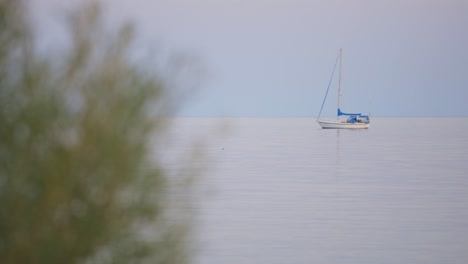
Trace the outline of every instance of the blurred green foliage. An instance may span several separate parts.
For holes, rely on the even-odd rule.
[[[16,0],[0,0],[0,263],[189,263],[190,247],[187,242],[187,235],[190,228],[190,217],[174,218],[172,206],[183,206],[183,198],[178,204],[170,201],[173,190],[169,177],[157,157],[152,154],[168,125],[159,116],[167,114],[173,106],[169,88],[162,75],[146,71],[129,60],[129,49],[133,35],[132,26],[125,24],[114,33],[103,30],[100,4],[89,4],[69,15],[70,47],[64,55],[37,53],[32,28],[27,19],[25,2]]]

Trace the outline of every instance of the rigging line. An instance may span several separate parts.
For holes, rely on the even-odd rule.
[[[317,118],[317,122],[318,121],[321,115],[324,105],[325,102],[328,94],[331,83],[333,78],[337,63],[338,63],[338,61],[340,54],[338,54],[336,60],[335,64],[333,68],[332,74],[330,78],[329,82],[324,99],[322,103],[321,108],[319,114]]]

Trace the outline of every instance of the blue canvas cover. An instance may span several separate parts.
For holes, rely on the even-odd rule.
[[[347,116],[362,116],[361,113],[345,113],[340,110],[340,108],[338,108],[337,113],[338,116],[346,115]]]

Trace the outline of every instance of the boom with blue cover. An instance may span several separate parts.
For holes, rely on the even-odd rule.
[[[340,110],[340,108],[338,108],[337,113],[338,116],[346,115],[347,116],[362,116],[362,114],[360,113],[345,113]]]

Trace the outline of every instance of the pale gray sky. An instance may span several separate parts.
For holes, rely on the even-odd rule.
[[[374,116],[467,116],[468,84],[468,1],[464,0],[325,0],[321,1],[301,0],[107,0],[106,10],[113,19],[130,19],[136,23],[141,41],[150,47],[167,49],[195,54],[203,60],[209,73],[199,92],[179,113],[186,116],[317,116],[339,48],[343,48],[343,110],[369,112]],[[57,31],[50,25],[51,17],[59,17],[60,10],[80,1],[32,0],[41,23],[47,24],[52,38]],[[326,115],[333,115],[337,99],[332,96],[327,102]]]

